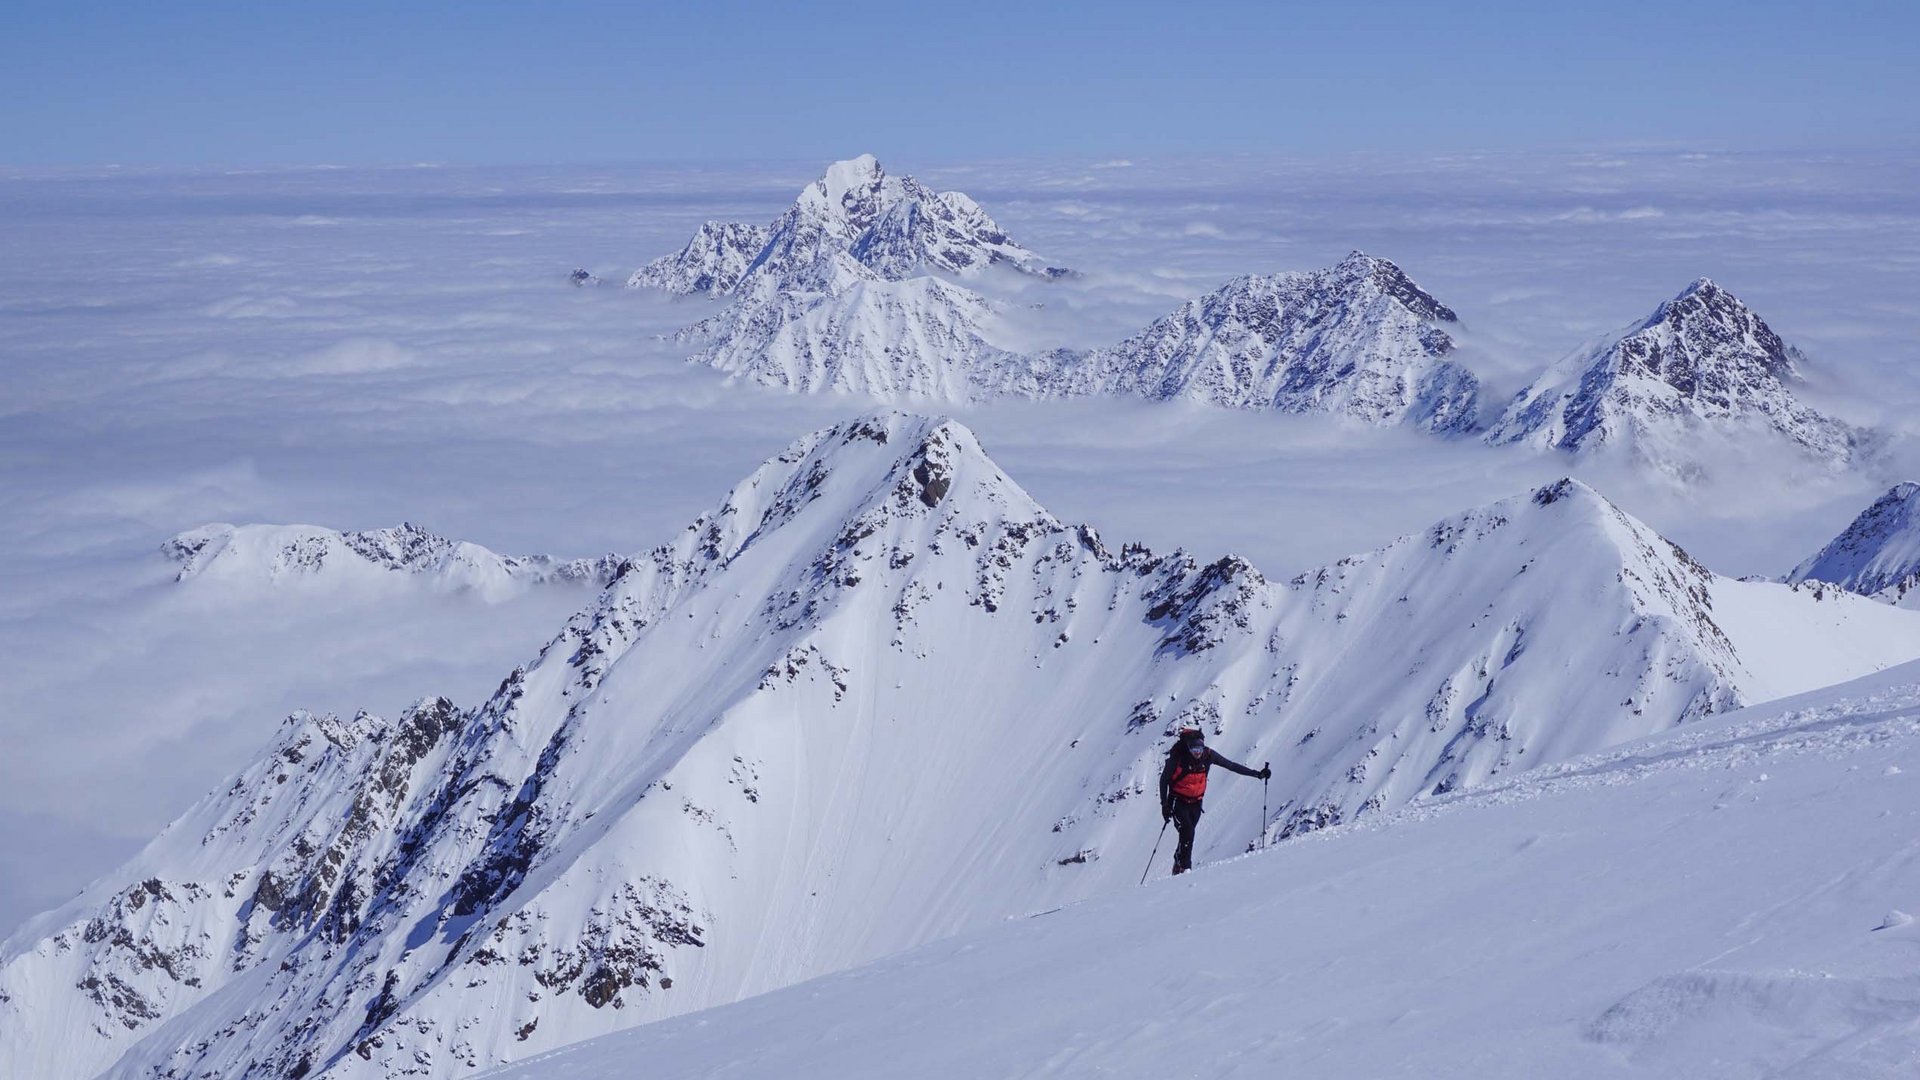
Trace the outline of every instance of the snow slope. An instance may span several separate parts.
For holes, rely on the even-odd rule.
[[[1698,470],[1691,445],[1703,429],[1724,434],[1764,430],[1814,458],[1839,468],[1865,449],[1867,434],[1810,408],[1795,395],[1806,359],[1737,298],[1710,280],[1701,277],[1639,324],[1565,359],[1515,396],[1487,436],[1493,443],[1520,443],[1575,452],[1622,446],[1652,466],[1680,475]]]
[[[1518,1080],[1540,1077],[1837,1078],[1880,1080],[1911,1076],[1920,1056],[1920,927],[1911,917],[1919,892],[1920,663],[1844,686],[1733,714],[1642,743],[1525,773],[1491,787],[1054,912],[1018,919],[758,998],[581,1045],[495,1074],[502,1080],[585,1080],[628,1075],[723,1078],[1206,1076],[1232,1079],[1304,1074],[1328,1080],[1405,1076]]]
[[[396,719],[295,715],[266,752],[118,871],[0,948],[0,1072],[40,1077],[451,1076],[625,1027],[767,991],[1028,910],[1092,897],[1130,883],[1149,851],[1157,768],[1174,727],[1198,723],[1229,757],[1276,764],[1267,822],[1254,785],[1223,775],[1211,797],[1201,859],[1233,854],[1259,835],[1297,836],[1665,729],[1778,692],[1920,656],[1920,614],[1777,585],[1733,587],[1584,485],[1566,480],[1439,522],[1425,531],[1280,584],[1232,556],[1208,563],[1105,542],[1046,513],[955,422],[884,412],[813,433],[768,462],[670,543],[624,563],[608,589],[477,709],[430,700]],[[1746,654],[1817,611],[1832,649]]]
[[[409,523],[393,528],[344,533],[318,526],[215,523],[179,533],[162,545],[162,554],[180,565],[177,581],[272,582],[321,581],[329,583],[378,581],[394,575],[450,591],[473,590],[490,597],[532,584],[559,582],[603,585],[617,573],[621,559],[613,554],[597,558],[558,559],[551,556],[504,556],[471,542],[449,540]]]
[[[1908,482],[1896,485],[1861,514],[1842,533],[1788,575],[1789,582],[1815,581],[1830,582],[1852,591],[1908,607],[1920,606],[1920,484]]]
[[[980,375],[1006,364],[1013,355],[992,341],[998,316],[994,304],[978,294],[940,278],[925,275],[897,281],[879,279],[846,254],[834,253],[808,275],[761,278],[720,313],[683,332],[683,338],[707,342],[691,359],[753,382],[796,392],[850,392],[896,401],[965,401],[974,398]]]

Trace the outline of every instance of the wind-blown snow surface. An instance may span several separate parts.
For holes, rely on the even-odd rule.
[[[1863,450],[1869,436],[1799,401],[1794,388],[1804,383],[1805,358],[1729,292],[1704,277],[1661,306],[1645,321],[1562,362],[1516,396],[1487,438],[1496,443],[1518,442],[1574,452],[1623,447],[1651,466],[1680,476],[1700,471],[1688,447],[1707,429],[1729,434],[1746,429],[1770,432],[1811,456],[1839,468]]]
[[[574,266],[616,282],[649,257],[680,248],[705,220],[771,222],[820,171],[813,161],[722,165],[201,171],[0,169],[0,314],[7,387],[0,403],[0,774],[0,934],[110,869],[247,760],[290,709],[392,715],[421,695],[480,701],[584,599],[544,587],[495,603],[475,595],[174,587],[156,545],[200,522],[313,522],[346,530],[410,520],[501,552],[628,553],[674,531],[795,434],[846,418],[847,399],[730,388],[670,336],[710,306],[650,290],[569,288]],[[1073,160],[921,164],[929,187],[968,191],[1020,242],[1083,272],[1070,280],[992,273],[966,282],[997,301],[1020,353],[1117,341],[1249,269],[1329,266],[1353,248],[1390,255],[1466,325],[1453,354],[1503,399],[1553,358],[1646,308],[1664,285],[1712,274],[1819,364],[1808,375],[1873,410],[1849,420],[1905,428],[1920,416],[1914,254],[1920,251],[1920,180],[1913,154],[1786,155],[1596,151],[1561,154],[1189,159],[1098,169]],[[1567,460],[1301,416],[1084,399],[965,405],[961,417],[1052,512],[1164,550],[1236,551],[1280,579],[1570,471],[1722,573],[1776,575],[1816,550],[1917,463],[1903,443],[1888,471],[1826,472],[1791,455],[1731,454],[1685,493],[1601,457]]]
[[[1920,484],[1905,482],[1893,487],[1852,522],[1846,530],[1788,574],[1789,582],[1814,581],[1830,582],[1859,593],[1903,606],[1920,606]]]
[[[1443,521],[1393,545],[1278,584],[1233,557],[1208,563],[1107,544],[1043,511],[955,422],[884,413],[804,437],[667,545],[626,563],[605,594],[474,711],[430,700],[395,720],[295,715],[269,750],[117,873],[9,941],[0,955],[0,1012],[22,1036],[0,1046],[3,1070],[42,1077],[234,1075],[250,1069],[317,1076],[461,1075],[489,1064],[842,968],[1034,906],[1073,901],[1127,884],[1148,851],[1158,765],[1173,727],[1197,723],[1229,757],[1276,763],[1270,833],[1284,838],[1442,794],[1787,691],[1920,655],[1920,616],[1858,597],[1723,580],[1580,483],[1568,480]],[[1205,860],[1236,852],[1261,830],[1254,787],[1222,776],[1198,853]],[[1780,646],[1781,628],[1815,624],[1831,646],[1802,655]]]
[[[1405,1076],[1529,1080],[1540,1077],[1836,1078],[1887,1080],[1911,1076],[1920,1057],[1920,929],[1910,914],[1919,891],[1920,663],[1844,686],[1733,714],[1637,745],[1517,775],[1488,789],[1315,836],[1180,878],[971,933],[749,1001],[595,1041],[497,1073],[501,1080],[586,1080],[629,1075],[722,1078],[1205,1076],[1227,1078],[1308,1075],[1329,1080]]]

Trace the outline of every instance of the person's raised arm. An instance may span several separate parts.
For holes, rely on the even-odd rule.
[[[1270,768],[1266,767],[1256,770],[1231,760],[1209,748],[1209,754],[1213,764],[1226,768],[1239,774],[1255,778],[1266,779],[1271,775]]]

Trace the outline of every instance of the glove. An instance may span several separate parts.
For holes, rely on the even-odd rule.
[[[1271,775],[1271,770],[1270,765],[1263,765],[1263,767],[1257,775],[1264,781],[1270,779]]]
[[[1171,803],[1163,803],[1162,808],[1163,822],[1170,822],[1173,815]]]

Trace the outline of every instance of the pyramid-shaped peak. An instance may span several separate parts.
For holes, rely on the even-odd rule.
[[[1396,300],[1420,317],[1441,322],[1458,322],[1457,315],[1418,285],[1396,264],[1386,259],[1369,255],[1356,249],[1352,251],[1325,273],[1334,281],[1355,286],[1370,285]]]
[[[1756,327],[1764,336],[1772,336],[1772,332],[1758,316],[1736,296],[1709,278],[1701,276],[1669,300],[1663,303],[1646,322],[1642,328],[1656,326],[1662,323],[1678,324],[1704,318]]]
[[[819,178],[805,185],[792,205],[768,225],[708,222],[681,250],[641,267],[628,280],[629,287],[656,287],[683,294],[758,295],[762,303],[780,303],[790,294],[824,294],[829,301],[862,280],[900,281],[933,272],[967,277],[997,265],[1050,280],[1071,272],[1048,264],[1016,242],[974,200],[958,192],[936,192],[910,176],[889,176],[874,155],[863,154],[831,164]],[[793,323],[793,314],[754,310],[741,323],[756,328]],[[700,332],[738,333],[710,325]]]
[[[742,546],[753,542],[753,534],[777,522],[793,521],[809,506],[823,509],[835,520],[850,520],[870,513],[922,515],[934,510],[943,515],[964,501],[986,516],[1012,516],[1027,520],[1053,520],[984,452],[972,430],[952,418],[883,409],[855,417],[802,437],[740,484],[722,506],[689,528],[698,534],[711,523],[731,520],[735,527],[747,523],[737,539]]]
[[[1703,473],[1706,465],[1696,459],[1701,435],[1745,437],[1768,428],[1811,456],[1838,468],[1872,445],[1869,434],[1822,413],[1796,396],[1805,359],[1754,311],[1719,284],[1703,276],[1657,307],[1651,314],[1602,341],[1575,351],[1514,397],[1486,438],[1495,443],[1525,442],[1579,453],[1610,445],[1628,450],[1643,462],[1684,482]]]

